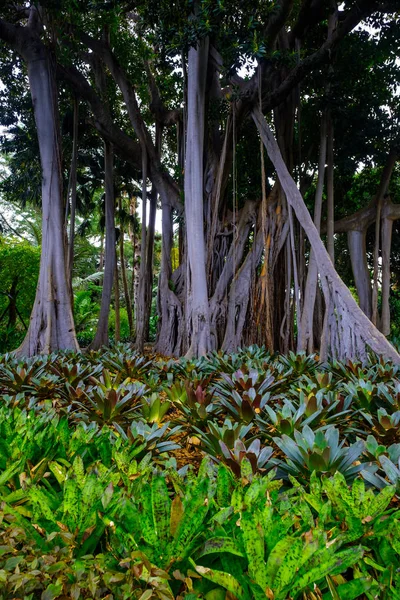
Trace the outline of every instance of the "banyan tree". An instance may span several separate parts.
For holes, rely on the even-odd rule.
[[[58,192],[58,174],[62,164],[62,141],[58,133],[57,96],[69,94],[87,107],[86,127],[94,128],[104,145],[107,216],[103,302],[94,348],[107,341],[107,312],[115,269],[113,155],[130,165],[142,206],[141,266],[135,305],[136,346],[142,351],[148,334],[155,218],[157,201],[162,210],[162,250],[157,299],[158,331],[155,349],[164,356],[199,355],[218,349],[229,351],[251,343],[265,344],[271,351],[305,350],[341,358],[362,357],[370,349],[399,363],[400,357],[386,338],[390,330],[391,231],[400,211],[389,190],[395,174],[399,147],[396,126],[398,68],[393,56],[399,44],[398,1],[362,0],[340,4],[327,0],[233,1],[208,0],[148,1],[92,4],[88,10],[74,2],[45,2],[24,7],[10,6],[0,11],[0,38],[22,58],[21,69],[27,69],[39,139],[43,179],[43,234],[49,242],[47,259],[42,259],[39,287],[27,339],[20,349],[25,355],[76,346],[69,298],[66,234],[62,217],[71,197]],[[345,173],[355,173],[369,162],[381,175],[368,200],[352,213],[345,214],[342,181]],[[335,244],[345,232],[357,295],[356,300],[336,270]],[[174,243],[179,249],[179,265],[173,269],[172,254]],[[372,238],[373,252],[367,256],[367,233]],[[42,86],[36,81],[40,65]],[[12,60],[7,50],[1,60]],[[55,188],[48,193],[49,179]]]

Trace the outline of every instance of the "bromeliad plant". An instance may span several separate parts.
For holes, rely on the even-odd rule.
[[[197,427],[192,427],[200,440],[202,448],[211,456],[216,457],[220,456],[221,452],[220,441],[231,450],[234,446],[236,440],[244,440],[251,430],[252,425],[243,425],[238,422],[234,423],[229,419],[225,419],[221,426],[217,422],[209,421],[206,432]]]
[[[124,384],[116,388],[103,385],[96,386],[84,391],[82,389],[72,404],[72,414],[75,421],[96,422],[102,425],[107,424],[118,425],[123,427],[129,424],[139,414],[142,398],[146,391],[145,386],[134,384]]]
[[[228,448],[224,442],[220,441],[220,445],[222,453],[222,460],[232,471],[238,477],[240,476],[251,481],[255,473],[264,473],[272,469],[277,463],[271,459],[274,450],[270,447],[261,447],[261,443],[259,439],[254,440],[246,447],[242,440],[239,439],[235,441],[233,449]]]
[[[171,402],[167,401],[162,401],[158,394],[153,394],[149,397],[144,396],[141,408],[142,418],[148,423],[156,423],[160,425],[171,406]]]
[[[170,401],[177,411],[181,413],[185,422],[189,422],[193,425],[202,424],[206,423],[211,416],[220,410],[214,396],[214,390],[207,390],[208,381],[203,381],[196,380],[192,382],[185,380],[174,383],[172,386],[164,388],[167,395]]]
[[[341,423],[341,431],[348,432],[354,435],[358,431],[353,424],[356,412],[350,410],[351,400],[345,401],[343,397],[338,398],[331,392],[324,395],[320,392],[308,396],[303,392],[298,392],[297,403],[286,398],[281,401],[276,401],[274,408],[267,403],[263,411],[257,418],[257,426],[268,435],[272,433],[284,434],[293,437],[295,431],[307,425],[314,429],[333,424]]]
[[[243,370],[238,370],[230,376],[225,373],[221,373],[222,380],[216,384],[215,389],[221,404],[224,408],[236,421],[248,424],[257,416],[266,405],[270,397],[270,390],[273,389],[274,377],[269,373],[261,373],[257,370],[248,368],[247,372]]]
[[[361,473],[363,478],[378,489],[382,489],[389,485],[394,485],[398,496],[400,493],[400,444],[394,444],[387,448],[377,443],[375,439],[369,435],[366,446],[370,455],[372,454],[376,461],[365,466]]]
[[[142,457],[146,453],[150,452],[156,455],[161,455],[180,448],[180,444],[176,440],[182,429],[181,426],[170,427],[170,422],[166,422],[161,428],[157,422],[151,426],[139,420],[132,422],[126,433],[118,426],[117,428],[123,439],[134,445],[141,444],[141,452],[138,457]]]
[[[134,352],[130,352],[128,356],[125,352],[117,351],[116,353],[110,351],[105,355],[104,365],[108,370],[118,375],[120,380],[130,383],[140,382],[143,381],[143,377],[151,370],[152,362],[145,357]]]
[[[294,440],[283,433],[282,438],[274,437],[274,441],[286,457],[286,462],[280,461],[279,466],[284,474],[297,477],[303,481],[307,481],[313,471],[322,474],[331,475],[338,471],[344,475],[347,481],[351,481],[363,468],[361,464],[355,464],[365,449],[365,442],[360,440],[349,446],[345,446],[345,441],[339,442],[339,430],[332,426],[325,429],[319,429],[314,433],[309,426],[305,425],[301,433],[297,431],[294,432]]]

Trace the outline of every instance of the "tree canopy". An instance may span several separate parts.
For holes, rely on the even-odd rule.
[[[153,333],[156,351],[164,355],[197,355],[258,342],[272,351],[307,350],[342,358],[362,356],[370,349],[398,361],[400,357],[386,339],[396,333],[400,260],[397,231],[400,212],[398,152],[399,148],[400,16],[398,0],[350,0],[339,5],[322,0],[240,1],[208,0],[89,2],[51,0],[19,6],[10,3],[0,9],[0,79],[1,124],[7,133],[1,136],[1,151],[7,158],[7,171],[0,184],[0,193],[9,204],[36,205],[43,213],[40,277],[27,335],[19,350],[28,355],[60,348],[78,349],[75,325],[83,319],[74,303],[75,278],[92,281],[87,307],[101,304],[91,348],[109,343],[110,306],[116,337],[120,336],[119,314],[124,311],[129,336],[141,352]],[[156,211],[162,211],[161,256],[157,261]],[[79,260],[85,236],[87,263]]]

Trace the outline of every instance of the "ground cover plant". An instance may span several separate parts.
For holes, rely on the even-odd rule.
[[[61,598],[170,599],[341,599],[400,598],[400,514],[398,508],[400,492],[400,369],[372,356],[364,363],[320,363],[317,357],[303,354],[273,355],[255,346],[229,355],[215,352],[199,359],[165,360],[156,356],[140,357],[128,346],[119,346],[85,354],[62,353],[23,360],[4,354],[0,359],[0,598],[43,599]]]

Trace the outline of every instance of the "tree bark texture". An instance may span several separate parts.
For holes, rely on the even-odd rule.
[[[77,176],[78,154],[78,135],[79,113],[79,99],[74,95],[73,110],[73,140],[72,155],[70,171],[70,180],[68,190],[70,193],[70,221],[68,247],[68,277],[72,296],[72,278],[74,258],[75,227],[76,213],[77,187]],[[67,208],[69,204],[69,192],[67,198]]]
[[[60,141],[58,126],[57,94],[54,69],[51,58],[38,38],[28,36],[22,52],[28,66],[28,74],[38,138],[42,171],[42,248],[38,286],[29,326],[25,339],[17,351],[19,355],[31,356],[65,349],[78,350],[71,305],[71,299],[67,275],[67,268],[64,243],[65,237],[64,208],[62,190]]]
[[[96,332],[93,342],[89,346],[90,349],[98,349],[109,344],[109,329],[108,325],[113,286],[116,266],[116,253],[115,249],[116,243],[115,220],[114,182],[113,163],[113,147],[108,141],[104,141],[104,148],[105,180],[105,256],[104,273],[100,312]]]
[[[127,276],[126,270],[125,257],[124,241],[125,233],[125,225],[122,218],[122,199],[119,195],[118,204],[120,216],[120,228],[119,247],[120,253],[121,273],[121,277],[123,285],[124,296],[128,319],[130,337],[133,338],[134,334],[133,314],[132,305]]]
[[[314,311],[318,282],[318,270],[314,252],[311,247],[304,296],[301,333],[298,339],[298,349],[313,352],[314,348],[313,324],[314,320]],[[326,156],[327,150],[327,115],[325,110],[321,119],[320,146],[318,168],[318,177],[315,195],[314,210],[314,224],[318,232],[320,232],[325,171]]]
[[[147,255],[146,251],[147,239],[147,170],[148,160],[146,148],[143,145],[142,164],[142,216],[141,233],[140,272],[136,310],[136,339],[135,344],[138,351],[143,353],[146,334],[145,316],[147,299],[146,294],[148,288],[146,279],[147,271]]]
[[[343,360],[350,358],[365,358],[367,347],[400,365],[400,356],[393,347],[364,314],[335,270],[301,195],[283,160],[277,143],[262,113],[257,107],[252,110],[252,116],[256,124],[289,202],[293,208],[299,221],[305,232],[315,253],[327,307],[326,348],[328,354]]]
[[[189,50],[188,65],[188,89],[186,161],[184,178],[185,198],[185,215],[187,236],[188,258],[187,302],[186,307],[187,332],[189,343],[188,356],[200,356],[206,354],[211,348],[210,322],[206,273],[206,256],[204,235],[203,192],[203,161],[205,117],[205,90],[208,56],[209,40],[205,38],[199,42],[197,47],[193,47]]]

